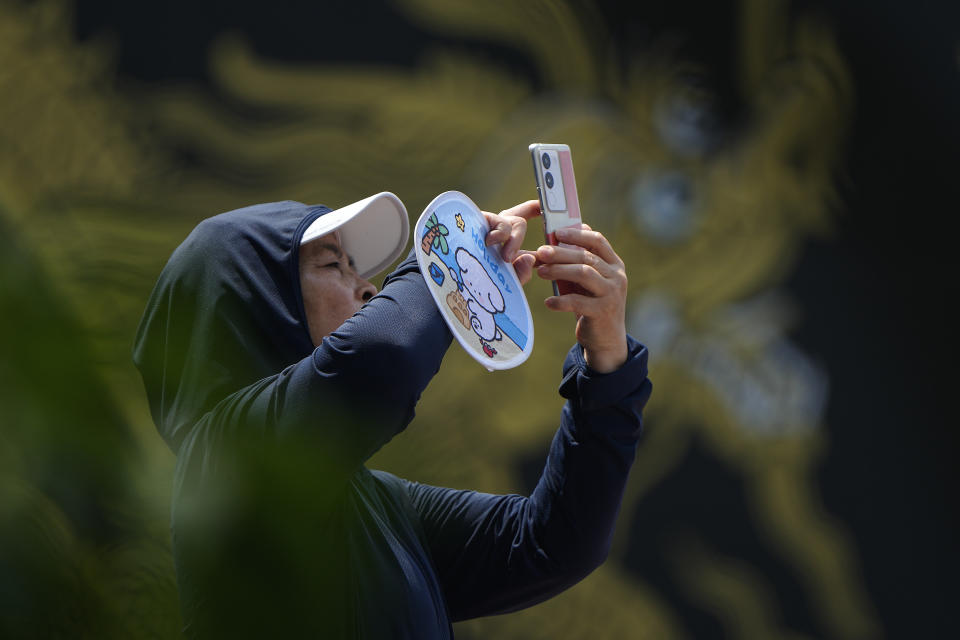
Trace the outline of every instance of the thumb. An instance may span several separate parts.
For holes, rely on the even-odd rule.
[[[514,268],[521,285],[525,285],[531,278],[536,259],[534,253],[529,251],[523,251],[511,262]]]

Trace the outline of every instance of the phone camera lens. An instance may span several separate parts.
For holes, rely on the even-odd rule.
[[[542,164],[544,168],[545,169],[549,169],[551,165],[551,162],[550,157],[548,153],[544,152],[542,155]]]
[[[544,176],[544,178],[547,188],[553,188],[554,184],[554,179],[551,173],[550,172],[546,172]]]

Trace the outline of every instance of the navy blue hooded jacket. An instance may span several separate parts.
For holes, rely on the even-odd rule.
[[[537,603],[572,585],[604,561],[641,428],[641,410],[650,394],[645,349],[630,338],[628,360],[618,371],[602,375],[590,371],[577,344],[564,361],[560,392],[567,400],[540,480],[530,497],[486,494],[427,486],[364,468],[365,461],[413,420],[415,404],[438,368],[452,338],[411,255],[386,279],[382,291],[315,349],[309,336],[299,284],[298,247],[306,226],[329,209],[282,201],[240,209],[204,220],[173,253],[152,294],[136,337],[133,359],[141,372],[157,429],[177,456],[172,513],[173,548],[186,635],[196,637],[451,638],[451,621],[512,611]]]

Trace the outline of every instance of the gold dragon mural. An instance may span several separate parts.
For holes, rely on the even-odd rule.
[[[743,0],[739,5],[741,47],[738,77],[751,119],[720,146],[708,129],[709,94],[684,81],[689,64],[655,48],[622,68],[612,59],[600,15],[560,1],[398,0],[407,18],[430,32],[510,44],[531,60],[544,84],[538,88],[508,68],[437,45],[411,68],[279,63],[255,54],[241,35],[221,37],[209,49],[212,89],[190,84],[129,86],[116,83],[108,45],[73,41],[69,3],[53,0],[28,4],[1,0],[0,13],[0,210],[4,223],[51,282],[64,308],[77,319],[90,350],[89,375],[103,381],[106,398],[135,437],[137,466],[130,471],[138,515],[121,552],[87,547],[54,505],[22,481],[15,514],[34,514],[57,533],[58,558],[95,569],[79,574],[109,593],[129,593],[118,625],[129,635],[175,633],[175,594],[164,539],[172,457],[155,434],[127,349],[152,281],[175,245],[203,217],[245,204],[287,198],[339,206],[384,189],[398,193],[414,218],[437,193],[457,188],[491,211],[534,196],[527,144],[532,141],[567,142],[574,151],[584,217],[610,237],[628,265],[630,331],[650,347],[655,391],[620,522],[673,470],[694,440],[743,479],[752,529],[767,541],[812,605],[817,627],[832,638],[871,638],[881,634],[860,574],[857,554],[842,525],[823,510],[812,473],[829,444],[822,426],[830,382],[822,366],[791,343],[789,332],[799,312],[781,287],[808,235],[829,233],[838,207],[832,183],[852,101],[848,72],[829,31],[804,16],[788,18],[784,3]],[[519,369],[489,375],[455,347],[421,402],[415,424],[370,463],[425,482],[499,492],[521,491],[516,460],[547,451],[560,398],[530,402],[524,388],[546,398],[570,341],[572,326],[541,309],[547,288],[534,282],[528,291],[537,331],[535,354]],[[620,525],[610,560],[569,592],[525,612],[457,624],[457,634],[466,638],[671,638],[685,635],[669,599],[622,563],[638,533]],[[687,596],[735,638],[804,637],[784,624],[762,568],[714,549],[706,535],[686,530],[669,547],[668,565]],[[180,163],[174,151],[186,149],[197,162]]]

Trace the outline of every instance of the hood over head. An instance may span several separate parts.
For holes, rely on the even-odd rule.
[[[299,245],[305,229],[317,218],[329,212],[330,208],[288,201],[251,206],[218,215],[201,222],[172,254],[153,289],[136,336],[132,357],[143,378],[153,419],[161,435],[175,453],[190,427],[226,396],[270,375],[276,374],[310,354],[314,348],[308,331],[299,282]]]

